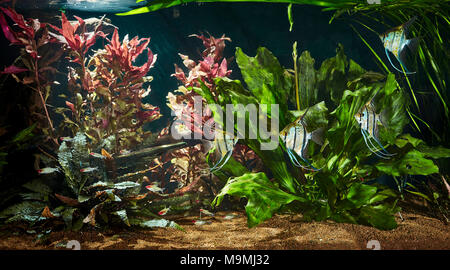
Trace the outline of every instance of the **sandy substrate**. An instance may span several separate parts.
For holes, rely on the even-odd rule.
[[[383,231],[367,226],[348,224],[341,224],[329,221],[308,223],[301,220],[301,216],[283,215],[277,215],[255,228],[247,228],[245,214],[240,212],[233,212],[238,217],[226,221],[223,216],[232,212],[219,212],[215,218],[203,218],[211,220],[210,224],[198,226],[193,224],[192,220],[199,217],[171,217],[179,224],[183,226],[185,232],[170,228],[160,228],[149,230],[129,230],[101,232],[95,231],[71,232],[52,232],[44,244],[37,242],[35,235],[2,233],[0,237],[0,249],[66,249],[66,243],[71,240],[79,241],[81,249],[181,249],[269,249],[277,250],[294,249],[367,249],[367,243],[371,240],[377,240],[380,244],[380,249],[450,249],[450,233],[447,225],[436,219],[413,213],[403,213],[404,222],[398,219],[399,225],[397,229],[390,231]]]

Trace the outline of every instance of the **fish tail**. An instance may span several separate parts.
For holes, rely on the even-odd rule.
[[[393,154],[389,153],[383,146],[379,140],[375,137],[371,137],[380,147],[382,152],[387,156],[392,156],[396,155],[395,153]]]
[[[389,54],[389,52],[385,47],[385,52],[388,59],[392,67],[399,72],[403,73],[407,75],[415,74],[417,72],[410,72],[406,69],[405,65],[403,65],[401,60],[399,58],[398,60],[400,64],[404,69],[404,71],[399,69],[393,64]]]
[[[231,150],[230,150],[225,154],[227,155],[222,156],[218,162],[210,169],[210,172],[214,172],[220,170],[228,161],[231,156],[233,151]]]
[[[311,135],[311,140],[320,145],[323,145],[324,141],[324,136],[325,128],[323,127],[318,129],[317,129],[312,132]]]
[[[363,136],[363,138],[367,147],[370,151],[371,152],[377,156],[384,159],[388,159],[390,158],[383,155],[381,155],[376,147],[375,146],[375,151],[369,144],[373,145],[368,138],[368,135],[363,131],[365,130],[361,129],[361,132]]]
[[[389,52],[387,48],[385,48],[385,52],[388,59],[392,67],[396,70],[403,73],[404,72],[400,70],[396,67],[395,66],[392,62],[391,58],[390,57]]]
[[[317,171],[321,170],[319,169],[318,169],[313,166],[305,159],[301,156],[300,157],[302,160],[303,161],[308,164],[308,166],[304,166],[300,164],[300,163],[295,156],[291,149],[288,149],[287,151],[291,161],[292,162],[294,166],[302,168],[306,170]]]

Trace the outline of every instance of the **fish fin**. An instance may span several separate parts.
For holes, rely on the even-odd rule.
[[[306,170],[317,171],[321,170],[323,168],[319,169],[318,169],[311,165],[307,159],[306,159],[301,156],[300,157],[302,160],[303,161],[309,165],[307,166],[303,166],[297,159],[291,149],[287,149],[288,154],[290,159],[294,166],[302,168]]]
[[[417,18],[417,16],[415,16],[408,21],[402,25],[402,27],[404,30],[405,35],[407,35],[409,31],[409,27],[410,27],[413,22],[414,24],[414,22]]]
[[[324,143],[324,138],[325,128],[323,127],[318,129],[317,129],[312,132],[311,135],[311,140],[320,145],[323,145]]]
[[[417,50],[419,44],[419,40],[421,40],[417,37],[415,38],[413,38],[406,41],[405,45],[408,46],[409,50],[413,53],[415,53]]]
[[[401,59],[397,59],[401,65],[402,65],[405,70],[406,71],[401,70],[396,67],[395,66],[392,62],[390,57],[389,52],[386,48],[385,50],[386,54],[389,61],[392,67],[399,72],[403,73],[407,75],[413,74],[417,72],[411,72],[407,71],[406,67],[404,66],[400,60]]]
[[[379,154],[378,152],[378,148],[376,152],[369,144],[371,144],[368,138],[368,135],[363,131],[365,130],[361,129],[361,132],[363,136],[363,138],[367,147],[370,151],[371,152],[377,156],[384,159],[389,159],[389,158]]]
[[[229,150],[225,155],[221,157],[219,161],[209,170],[212,172],[214,172],[220,170],[228,161],[232,154],[233,150]]]
[[[384,155],[388,156],[392,156],[396,155],[395,153],[393,154],[389,153],[383,146],[379,140],[375,137],[372,137],[373,140],[378,144],[381,149],[381,150],[384,154]]]

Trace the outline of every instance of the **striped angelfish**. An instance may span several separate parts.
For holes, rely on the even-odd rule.
[[[213,144],[219,155],[219,160],[210,170],[210,172],[214,172],[219,170],[227,163],[231,156],[233,152],[234,147],[236,144],[238,140],[237,136],[234,138],[228,134],[226,134],[217,131],[214,139]]]
[[[390,154],[382,145],[378,139],[378,130],[379,132],[378,124],[383,125],[382,114],[377,114],[374,105],[373,100],[371,100],[365,104],[355,116],[356,119],[360,126],[363,137],[366,145],[370,151],[376,155],[381,158],[387,159],[396,154]]]
[[[413,74],[417,72],[409,72],[404,64],[406,57],[407,49],[406,51],[407,46],[412,52],[416,50],[418,42],[418,38],[409,39],[405,38],[408,33],[408,27],[415,21],[417,17],[415,16],[407,22],[384,33],[385,34],[378,35],[383,43],[387,57],[389,61],[393,68],[400,72],[404,72],[406,74]],[[404,71],[400,70],[393,64],[389,54],[390,51],[394,55],[401,66],[403,67]]]
[[[286,126],[280,133],[280,137],[285,145],[289,157],[294,166],[309,170],[318,171],[319,169],[315,168],[308,160],[306,157],[309,141],[312,140],[322,146],[323,142],[321,136],[322,129],[318,129],[312,132],[308,132],[306,129],[306,125],[304,121],[303,122],[305,114],[301,116],[293,122]],[[307,164],[307,166],[302,165],[297,159],[296,155],[298,155],[303,162]]]

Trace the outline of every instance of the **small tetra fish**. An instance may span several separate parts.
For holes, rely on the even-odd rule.
[[[208,216],[214,216],[215,214],[205,209],[200,209],[200,216],[201,218],[201,214],[204,214]]]
[[[92,152],[88,155],[91,155],[93,157],[102,159],[106,159],[106,157],[104,155],[97,153]]]
[[[209,220],[193,220],[194,225],[200,226],[203,225],[209,224],[213,223]]]
[[[293,122],[285,127],[280,133],[280,136],[286,147],[288,155],[294,166],[309,170],[317,171],[320,170],[310,164],[306,157],[306,154],[309,141],[312,140],[319,144],[323,144],[320,133],[323,131],[320,128],[312,132],[307,132],[305,122],[303,121],[306,114],[309,108],[308,108],[305,113]],[[307,166],[302,165],[298,160],[293,152],[295,152]]]
[[[158,212],[159,215],[166,215],[169,210],[170,210],[170,206],[168,207],[163,209]]]
[[[229,220],[233,219],[237,217],[237,215],[233,214],[228,214],[224,216],[223,219]]]
[[[382,145],[378,139],[378,130],[379,132],[378,124],[383,125],[382,114],[377,114],[375,108],[374,104],[372,99],[363,106],[360,110],[355,116],[356,119],[360,126],[363,137],[366,145],[370,151],[379,157],[384,159],[388,159],[395,154],[390,154]],[[372,141],[373,140],[379,146],[376,146]]]
[[[98,167],[88,167],[80,169],[80,172],[84,173],[88,173],[98,170]]]
[[[417,19],[417,15],[407,22],[384,33],[379,36],[385,48],[385,52],[389,61],[393,68],[400,72],[407,74],[413,74],[417,72],[409,72],[404,64],[406,56],[406,48],[408,47],[412,52],[416,50],[418,42],[418,38],[408,39],[406,37],[408,30],[409,26]],[[396,58],[401,66],[403,67],[404,71],[400,70],[393,64],[389,55],[390,51]]]
[[[40,169],[39,169],[36,171],[40,174],[49,174],[59,171],[59,168],[55,168],[48,167]]]
[[[148,185],[144,187],[150,191],[158,193],[162,193],[164,189],[159,187],[155,185]]]
[[[72,142],[74,139],[75,138],[67,137],[60,137],[60,140],[63,141]]]

